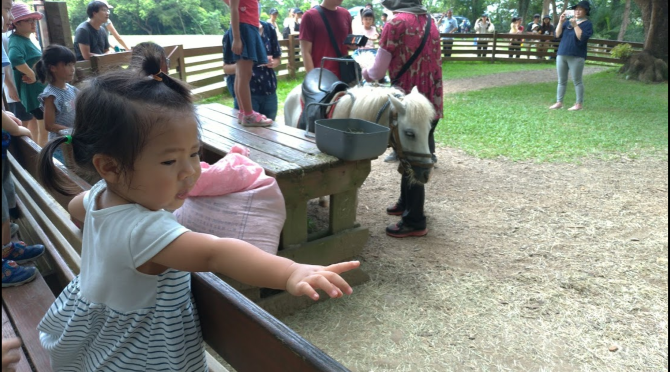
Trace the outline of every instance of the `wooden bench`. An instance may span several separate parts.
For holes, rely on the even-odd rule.
[[[235,144],[240,144],[250,149],[250,158],[263,167],[268,175],[276,179],[285,199],[287,219],[283,230],[278,254],[301,263],[327,265],[348,260],[360,255],[369,237],[369,230],[357,223],[358,191],[371,171],[371,160],[355,162],[345,162],[320,152],[313,139],[305,138],[303,130],[276,124],[269,128],[248,128],[238,124],[237,111],[220,104],[198,105],[198,113],[202,127],[203,161],[213,163],[226,155]],[[329,222],[327,229],[308,234],[308,201],[324,196],[330,197]],[[284,315],[309,305],[309,301],[286,295],[261,299],[257,304],[276,315]],[[346,279],[353,285],[362,284],[370,279],[361,269],[347,275]],[[253,299],[257,288],[238,288]]]
[[[198,310],[205,342],[238,372],[275,371],[303,371],[307,372],[326,371],[349,371],[345,367],[314,346],[211,273],[195,273],[192,277],[192,289]],[[54,247],[49,250],[50,266],[55,270],[53,281],[60,291],[79,271],[81,244],[81,232],[70,220],[69,215],[64,208],[71,199],[66,196],[47,193],[34,178],[39,147],[30,139],[19,138],[12,141],[9,157],[18,195],[33,220],[26,225],[38,226],[43,233],[39,235],[42,242]],[[58,172],[71,181],[73,186],[83,191],[91,186],[63,166]],[[208,361],[211,371],[219,372],[226,370],[208,353]]]

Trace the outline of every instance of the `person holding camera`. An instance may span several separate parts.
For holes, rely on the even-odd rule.
[[[582,76],[587,56],[587,46],[589,38],[593,35],[593,26],[591,22],[588,18],[591,8],[589,1],[581,1],[576,5],[568,9],[574,12],[566,12],[561,15],[559,23],[556,29],[556,36],[560,41],[558,52],[557,61],[558,86],[557,91],[557,102],[549,108],[552,109],[559,109],[563,108],[563,100],[567,89],[568,73],[570,71],[576,92],[576,104],[570,108],[569,111],[578,111],[583,109],[584,92],[584,88]]]
[[[449,9],[446,13],[444,13],[441,19],[438,23],[440,32],[442,34],[451,34],[457,32],[459,27],[457,20],[453,16],[453,10]],[[453,45],[453,38],[446,37],[442,39],[443,41],[443,45],[445,52],[444,57],[451,57],[451,52]]]
[[[490,34],[495,32],[495,26],[491,21],[487,14],[483,14],[476,22],[474,28],[476,34]],[[489,38],[479,38],[477,41],[477,50],[480,51],[488,49]],[[479,54],[478,53],[478,57],[486,57],[486,53],[484,52]]]

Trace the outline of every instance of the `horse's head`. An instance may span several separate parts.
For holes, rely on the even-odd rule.
[[[406,172],[410,173],[412,179],[419,183],[424,184],[429,181],[431,172],[434,166],[429,146],[429,135],[431,128],[431,123],[436,117],[435,109],[429,100],[418,91],[416,86],[411,93],[400,99],[393,95],[388,96],[398,117],[390,125],[392,136],[392,143]]]

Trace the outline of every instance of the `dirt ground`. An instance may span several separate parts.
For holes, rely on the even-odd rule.
[[[476,159],[455,148],[438,149],[439,165],[427,187],[426,210],[430,231],[426,238],[398,240],[384,236],[385,226],[398,220],[383,213],[398,197],[400,179],[395,165],[375,161],[372,174],[360,191],[359,221],[372,231],[361,260],[372,281],[356,288],[352,297],[318,304],[282,321],[353,371],[361,372],[400,371],[668,371],[668,158],[619,159],[615,161],[585,160],[578,164],[544,164]]]

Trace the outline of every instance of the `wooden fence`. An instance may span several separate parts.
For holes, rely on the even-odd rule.
[[[524,34],[522,35],[499,33],[491,34],[442,34],[443,61],[482,61],[494,63],[503,61],[523,63],[546,63],[548,59],[555,57],[558,43],[554,41],[552,36]],[[185,48],[177,45],[178,49],[171,58],[171,73],[190,84],[194,89],[194,93],[202,99],[222,94],[226,86],[223,71],[223,55],[222,46],[216,46],[196,48]],[[279,41],[282,51],[282,64],[275,69],[279,78],[294,78],[298,72],[305,71],[298,38],[292,35],[289,39]],[[643,43],[623,42],[608,40],[590,39],[588,45],[588,62],[620,64],[620,60],[613,58],[610,53],[615,46],[625,43],[631,44],[634,51],[642,51]],[[130,53],[121,53],[91,58],[91,62],[78,62],[79,74],[81,78],[104,71],[113,66],[127,64],[130,58]],[[173,47],[164,47],[169,52]],[[486,46],[487,50],[477,50]]]

